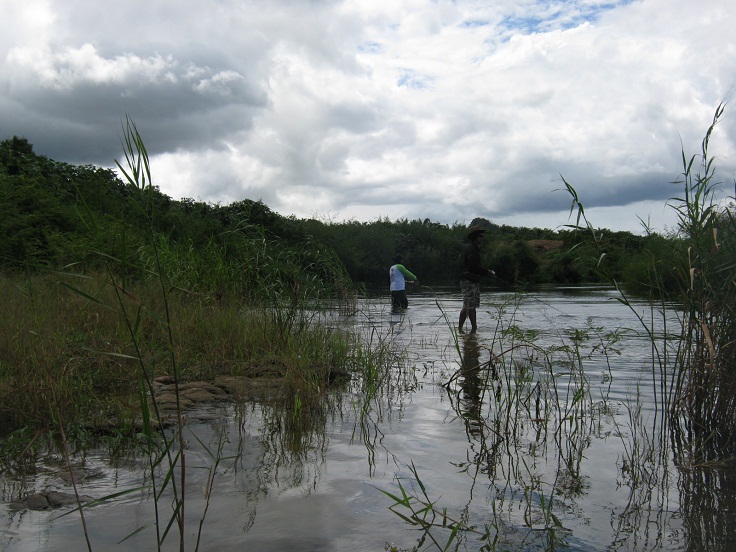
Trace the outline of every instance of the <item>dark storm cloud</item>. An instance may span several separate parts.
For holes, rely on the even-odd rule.
[[[95,75],[93,71],[66,66],[62,63],[52,68],[52,77],[43,77],[29,70],[16,72],[16,84],[7,88],[5,100],[15,107],[4,114],[1,131],[5,134],[23,134],[34,144],[39,153],[72,162],[110,163],[113,155],[119,151],[119,129],[127,114],[148,131],[150,154],[182,148],[196,147],[203,143],[214,144],[217,140],[250,127],[253,114],[267,105],[267,95],[243,75],[233,70],[216,71],[206,67],[178,63],[171,59],[152,58],[143,75],[128,70],[124,59],[99,60],[94,52],[92,56],[95,61],[108,63],[103,76]]]

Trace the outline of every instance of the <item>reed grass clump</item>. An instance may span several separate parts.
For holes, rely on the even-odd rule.
[[[703,139],[700,154],[688,158],[683,154],[683,172],[677,183],[683,187],[683,194],[670,201],[677,215],[682,248],[677,269],[680,285],[678,299],[682,306],[681,334],[673,371],[671,415],[677,441],[699,460],[736,456],[736,332],[736,227],[733,204],[725,205],[718,201],[717,192],[722,184],[716,178],[715,160],[709,153],[710,140],[725,107],[721,105],[717,109],[712,123]]]
[[[677,225],[670,252],[663,258],[660,251],[652,251],[651,263],[646,273],[649,280],[642,285],[651,301],[652,313],[660,313],[663,335],[654,331],[654,324],[640,319],[652,342],[653,358],[653,381],[659,406],[666,412],[667,427],[680,462],[689,465],[736,458],[736,303],[736,224],[733,195],[725,201],[720,199],[722,183],[717,179],[715,159],[709,152],[710,142],[725,109],[725,104],[720,104],[701,144],[701,152],[688,157],[682,150],[682,173],[674,183],[682,188],[681,194],[668,201],[677,216]],[[565,180],[566,187],[572,198],[571,214],[577,209],[577,219],[574,228],[588,231],[596,246],[600,246],[599,234],[587,219],[583,206],[574,188]],[[678,333],[669,331],[667,318],[673,311],[679,321]],[[601,249],[597,266],[605,271],[605,252]],[[625,293],[621,291],[621,302],[628,303]],[[618,282],[611,276],[610,280],[618,289]]]

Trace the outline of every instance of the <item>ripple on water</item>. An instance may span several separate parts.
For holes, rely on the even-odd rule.
[[[420,492],[412,470],[416,470],[430,498],[454,516],[466,515],[474,524],[495,523],[503,533],[505,549],[544,551],[544,506],[552,499],[556,516],[569,531],[558,551],[638,550],[653,528],[666,538],[649,550],[682,550],[683,519],[678,519],[679,496],[675,473],[671,487],[660,487],[656,479],[648,502],[639,489],[630,487],[623,471],[630,450],[622,446],[632,434],[627,415],[638,386],[646,417],[651,415],[651,367],[649,342],[636,332],[622,339],[608,361],[586,358],[591,402],[599,409],[595,425],[560,439],[543,431],[545,422],[524,420],[516,438],[488,424],[490,415],[499,405],[492,392],[454,396],[441,387],[458,369],[467,339],[477,340],[480,364],[488,360],[499,321],[539,332],[542,347],[558,343],[575,329],[596,328],[589,342],[608,332],[638,327],[639,319],[608,290],[592,287],[539,291],[515,305],[508,294],[484,289],[477,336],[457,338],[454,327],[460,306],[457,290],[410,293],[410,308],[402,314],[391,314],[387,296],[365,299],[354,317],[340,317],[336,323],[358,327],[367,335],[390,336],[408,361],[400,376],[394,374],[391,396],[379,396],[363,411],[361,393],[352,388],[343,412],[329,419],[320,436],[302,439],[303,449],[265,429],[268,424],[257,405],[243,410],[228,407],[221,426],[216,419],[193,423],[187,436],[186,549],[193,549],[202,513],[207,512],[202,534],[203,550],[381,551],[387,541],[409,550],[416,542],[419,534],[388,509],[392,501],[379,490],[398,493],[397,476],[406,489]],[[136,491],[85,512],[93,550],[148,550],[155,541],[153,500],[149,491]],[[86,549],[77,514],[59,517],[60,512],[3,512],[0,547],[10,552]],[[80,492],[98,497],[144,485],[140,464],[111,468],[103,455],[87,454],[84,461],[102,476],[80,482]],[[30,480],[28,487],[69,489],[67,482],[50,472]],[[209,501],[205,497],[219,435],[224,441]],[[161,504],[162,519],[169,520],[171,495],[165,492]],[[163,549],[178,550],[178,540],[173,529]],[[471,417],[474,397],[480,397],[480,419]],[[461,549],[478,550],[481,545],[470,538]],[[670,509],[659,513],[657,492]],[[117,543],[142,526],[146,529],[121,543]]]

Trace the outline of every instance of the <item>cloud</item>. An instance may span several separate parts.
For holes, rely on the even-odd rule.
[[[6,66],[16,79],[6,90],[5,98],[21,108],[4,118],[4,125],[38,132],[37,146],[51,149],[54,155],[70,161],[84,159],[98,163],[109,163],[119,144],[116,133],[126,113],[141,121],[143,127],[153,128],[150,152],[154,154],[178,148],[198,148],[205,142],[250,127],[254,110],[262,108],[267,102],[266,93],[249,83],[247,77],[233,70],[220,70],[177,60],[173,54],[141,56],[129,52],[105,59],[92,44],[86,43],[77,48],[66,47],[55,50],[44,47],[16,47],[10,50],[6,58]]]
[[[718,103],[731,97],[736,73],[736,44],[730,27],[736,8],[727,0],[696,5],[688,0],[596,1],[409,1],[367,0],[302,1],[128,2],[102,6],[83,0],[9,0],[0,28],[0,139],[16,134],[28,137],[38,152],[59,160],[110,166],[121,153],[119,133],[126,114],[134,118],[151,155],[155,181],[169,195],[222,203],[259,198],[279,213],[303,217],[329,213],[334,218],[425,218],[450,223],[482,216],[496,221],[545,221],[545,226],[564,224],[569,205],[562,178],[574,185],[588,209],[621,228],[638,229],[637,209],[644,208],[663,224],[671,224],[657,207],[674,194],[672,182],[681,170],[681,149],[696,154]],[[734,151],[735,124],[728,108],[711,141],[725,183],[736,170]]]

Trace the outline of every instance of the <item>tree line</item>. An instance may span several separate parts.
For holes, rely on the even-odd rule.
[[[651,233],[642,237],[628,232],[603,231],[592,241],[580,229],[565,227],[556,230],[499,225],[482,218],[450,225],[424,220],[327,221],[280,216],[260,201],[244,200],[227,205],[212,204],[188,198],[175,200],[151,186],[146,201],[148,211],[142,207],[141,191],[120,179],[114,171],[89,165],[71,165],[36,154],[27,139],[18,136],[0,142],[0,230],[4,238],[0,243],[0,270],[6,272],[50,270],[72,265],[93,271],[104,258],[136,258],[127,269],[145,276],[151,256],[145,236],[153,231],[178,285],[206,291],[228,288],[242,294],[256,295],[270,283],[300,288],[314,281],[342,286],[346,280],[368,286],[385,286],[393,256],[401,253],[407,266],[423,283],[438,285],[455,284],[462,269],[460,265],[468,225],[480,225],[486,229],[485,263],[495,270],[500,284],[517,285],[594,283],[613,279],[633,289],[647,281],[653,264],[665,261],[678,248],[678,237]]]

